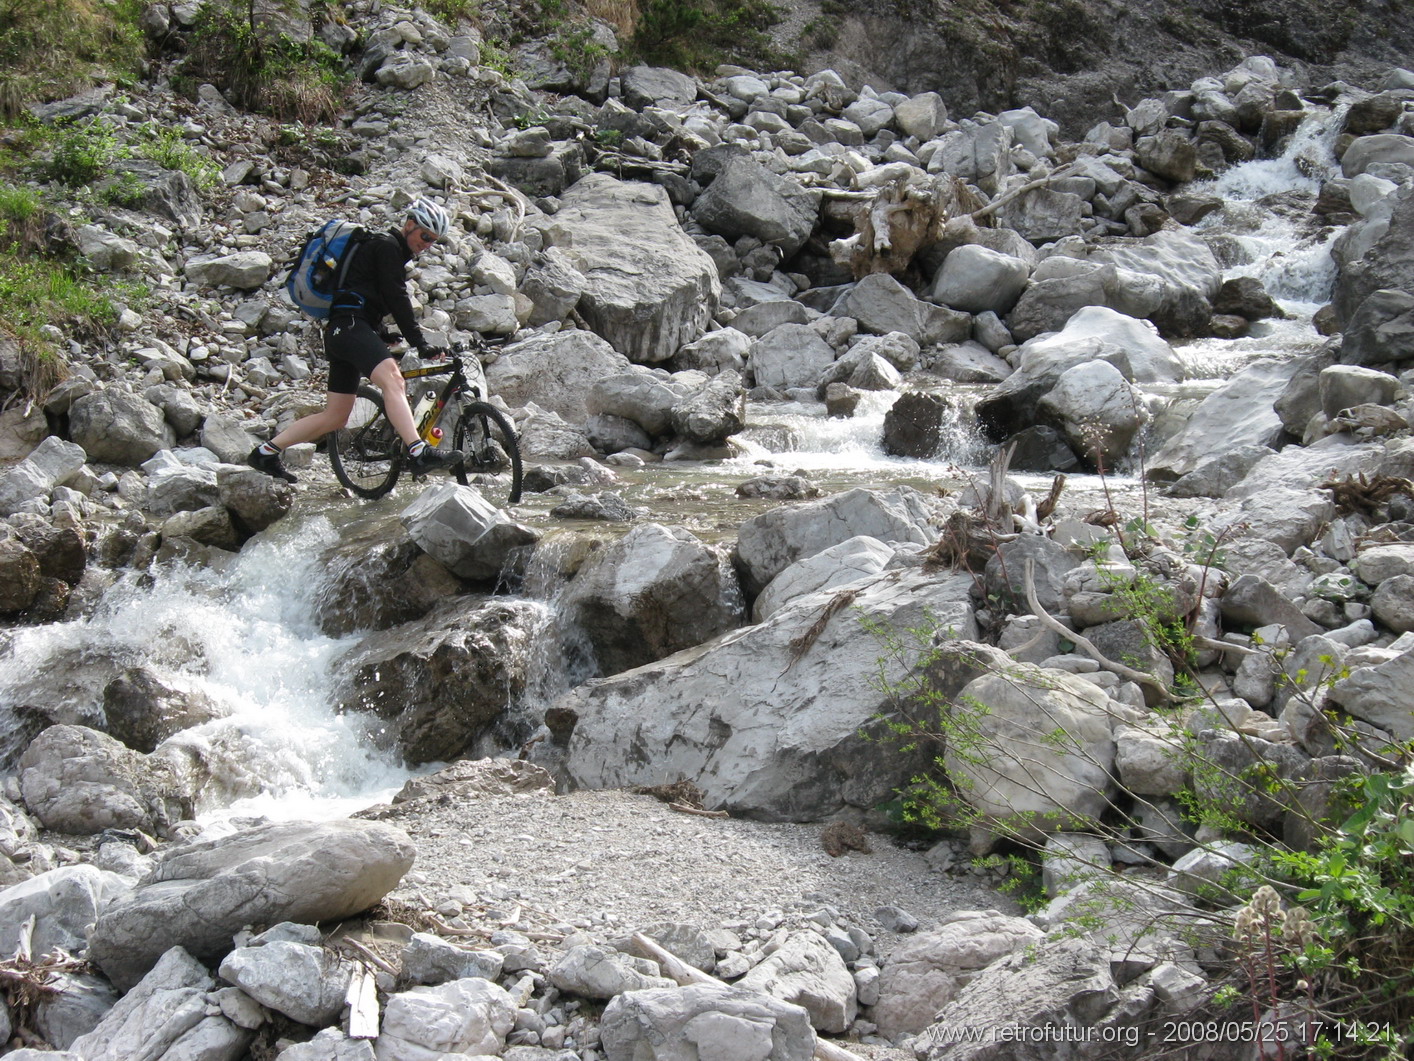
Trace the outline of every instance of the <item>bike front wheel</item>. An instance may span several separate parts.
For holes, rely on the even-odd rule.
[[[335,477],[359,498],[374,499],[386,495],[395,485],[402,469],[405,447],[386,416],[381,393],[372,387],[360,386],[356,394],[353,408],[345,426],[332,434],[328,443],[329,456]]]
[[[513,504],[520,500],[522,484],[522,464],[517,436],[509,421],[501,411],[489,403],[477,401],[464,405],[454,436],[454,447],[463,453],[464,461],[454,470],[459,484],[476,486],[487,499],[498,505]]]

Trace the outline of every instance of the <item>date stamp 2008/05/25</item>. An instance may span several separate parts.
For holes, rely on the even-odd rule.
[[[992,1043],[1018,1042],[1035,1043],[1107,1043],[1135,1047],[1145,1040],[1171,1047],[1214,1043],[1287,1043],[1299,1045],[1314,1043],[1322,1037],[1331,1042],[1380,1041],[1381,1028],[1359,1023],[1309,1021],[1305,1022],[1233,1020],[1217,1021],[1169,1020],[1147,1030],[1134,1026],[1086,1027],[1048,1024],[1036,1026],[1013,1024],[978,1026],[934,1024],[924,1034],[928,1040],[937,1044]]]

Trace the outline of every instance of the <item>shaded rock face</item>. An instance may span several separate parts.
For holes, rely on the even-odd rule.
[[[391,517],[376,517],[353,525],[324,555],[327,576],[314,611],[321,630],[331,636],[341,636],[357,630],[378,630],[419,619],[444,598],[461,592],[463,584],[440,563],[420,549]]]
[[[736,626],[743,616],[743,603],[735,575],[725,557],[683,529],[651,524],[637,527],[612,547],[600,551],[582,568],[560,603],[564,613],[589,637],[603,673],[617,673],[701,643]]]
[[[1354,81],[1383,65],[1404,66],[1414,48],[1414,30],[1389,1],[1359,6],[1334,19],[1320,5],[1293,0],[1261,5],[1233,4],[1210,0],[1181,5],[1152,0],[1125,5],[1121,24],[1096,6],[1077,3],[1030,9],[987,3],[968,13],[938,0],[906,7],[880,0],[852,4],[840,19],[830,52],[811,55],[811,67],[828,66],[845,73],[852,84],[869,77],[910,95],[928,91],[940,92],[954,116],[1029,104],[1060,124],[1064,136],[1081,135],[1111,104],[1115,91],[1126,100],[1201,76],[1230,62],[1229,48],[1295,58]]]
[[[446,602],[423,619],[371,636],[352,650],[337,669],[349,677],[339,705],[343,711],[368,711],[390,722],[381,738],[397,746],[408,764],[456,759],[482,731],[491,725],[525,684],[530,642],[541,624],[542,609],[530,602],[498,600],[470,606],[463,599]]]
[[[904,393],[885,414],[883,444],[886,452],[894,455],[924,459],[931,458],[937,453],[942,441],[944,425],[953,411],[941,397],[917,391]]]
[[[162,741],[176,733],[228,713],[203,693],[176,688],[148,669],[139,667],[125,671],[105,687],[103,697],[109,732],[129,747],[144,753],[152,752]]]

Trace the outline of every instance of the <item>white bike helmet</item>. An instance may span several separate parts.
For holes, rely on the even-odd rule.
[[[445,209],[429,199],[424,197],[416,200],[408,208],[406,217],[420,227],[433,234],[439,239],[446,238],[451,226],[450,217]]]

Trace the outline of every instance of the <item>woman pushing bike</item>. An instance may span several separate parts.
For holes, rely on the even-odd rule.
[[[283,466],[279,454],[290,445],[315,440],[344,427],[353,409],[360,377],[367,377],[381,392],[388,422],[407,447],[407,464],[414,473],[452,469],[462,464],[462,453],[435,449],[418,435],[398,362],[377,332],[384,318],[391,313],[403,338],[425,359],[441,357],[446,351],[430,349],[415,319],[404,276],[405,264],[449,233],[451,221],[445,209],[428,199],[419,198],[409,206],[401,228],[368,237],[350,263],[344,285],[335,297],[324,336],[329,366],[325,409],[303,417],[251,452],[247,462],[258,470],[293,483],[298,478]]]

